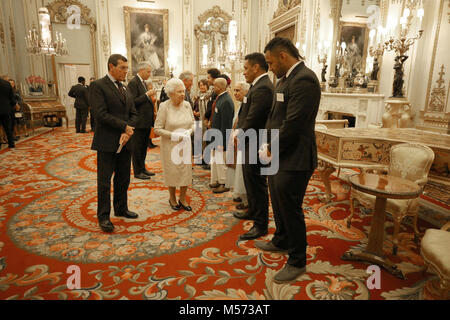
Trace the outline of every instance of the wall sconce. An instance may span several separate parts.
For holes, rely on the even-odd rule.
[[[178,59],[178,55],[176,50],[172,48],[169,50],[167,61],[169,66],[170,78],[172,78],[174,77],[173,72],[176,68],[177,63]]]

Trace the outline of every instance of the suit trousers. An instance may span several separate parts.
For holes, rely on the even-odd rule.
[[[227,168],[225,162],[225,154],[223,151],[213,150],[211,152],[211,184],[217,183],[226,185],[226,174]]]
[[[288,250],[289,257],[287,261],[288,264],[301,268],[306,265],[306,252],[307,244],[305,219],[302,207],[304,197],[310,179],[314,171],[284,171],[280,170],[277,174],[268,178],[272,205],[276,226],[276,230],[272,242],[277,247]]]
[[[90,121],[90,123],[91,131],[95,131],[95,119],[92,108],[91,106],[89,109]]]
[[[118,154],[111,152],[97,152],[97,165],[98,207],[97,214],[99,221],[109,219],[111,207],[111,179],[114,172],[113,185],[113,193],[114,191],[113,204],[115,213],[123,213],[128,211],[127,200],[127,192],[130,181],[131,157],[131,152],[125,148]]]
[[[151,130],[151,128],[146,129],[136,128],[134,134],[132,138],[132,161],[133,165],[134,175],[137,175],[144,172],[145,168],[145,161],[147,153],[148,143],[149,138]]]
[[[6,135],[8,142],[9,147],[15,146],[15,144],[13,134],[13,129],[12,118],[10,114],[0,114],[0,125],[2,125],[6,134]]]
[[[261,164],[250,164],[246,163],[242,165],[245,189],[247,194],[248,201],[249,213],[254,219],[254,226],[264,230],[268,228],[268,206],[269,200],[267,178],[261,175]]]
[[[86,125],[88,114],[88,109],[78,109],[77,107],[76,111],[76,115],[75,124],[76,132],[85,132],[86,130]]]

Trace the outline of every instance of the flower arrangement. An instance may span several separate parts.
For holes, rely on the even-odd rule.
[[[33,94],[33,93],[38,94],[42,94],[43,92],[43,86],[44,86],[46,82],[43,78],[39,76],[34,76],[32,75],[26,78],[26,82],[28,85],[30,94],[34,95]]]

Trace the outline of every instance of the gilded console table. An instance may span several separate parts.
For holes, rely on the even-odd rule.
[[[331,202],[331,189],[329,177],[337,168],[364,168],[368,169],[372,167],[388,166],[390,161],[389,156],[390,149],[393,145],[401,143],[420,143],[426,145],[432,149],[436,155],[429,173],[429,179],[444,184],[450,185],[450,135],[424,131],[408,128],[369,128],[365,129],[351,128],[343,129],[316,129],[316,138],[318,151],[319,165],[318,169],[325,186],[325,197],[320,197],[321,201]]]

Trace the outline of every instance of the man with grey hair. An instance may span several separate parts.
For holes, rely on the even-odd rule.
[[[223,78],[217,78],[214,82],[214,92],[218,95],[212,107],[211,122],[211,129],[215,129],[221,131],[221,139],[213,142],[217,145],[216,149],[211,151],[211,182],[210,186],[213,190],[214,193],[221,193],[229,191],[231,189],[225,187],[226,179],[226,168],[224,154],[227,148],[227,140],[228,142],[227,130],[231,129],[233,124],[234,110],[234,105],[231,97],[227,91],[227,81]],[[212,140],[208,136],[207,136],[208,140]]]
[[[151,98],[154,93],[154,90],[148,90],[145,81],[149,79],[152,70],[150,64],[145,62],[143,62],[138,65],[138,72],[134,78],[129,82],[128,87],[130,92],[133,97],[138,116],[136,124],[135,134],[132,139],[133,144],[132,159],[135,179],[149,180],[151,176],[156,175],[145,168],[145,162],[151,129],[154,123],[154,106]]]
[[[237,205],[237,209],[243,210],[248,208],[247,194],[245,189],[242,166],[242,152],[235,150],[234,144],[234,140],[230,138],[228,142],[228,147],[226,156],[227,162],[227,180],[226,187],[232,188],[233,192],[233,202],[241,202]],[[233,131],[232,136],[234,135],[238,125],[238,117],[244,100],[249,90],[250,86],[248,83],[242,81],[237,83],[236,84],[234,90],[234,96],[239,105],[238,111],[235,114],[233,121]],[[233,163],[228,163],[229,159],[233,159]]]
[[[191,98],[190,93],[193,84],[193,80],[194,76],[192,72],[188,71],[185,71],[180,74],[179,79],[183,81],[184,84],[186,89],[185,94],[185,101],[189,102],[189,103],[193,109],[194,104]]]

